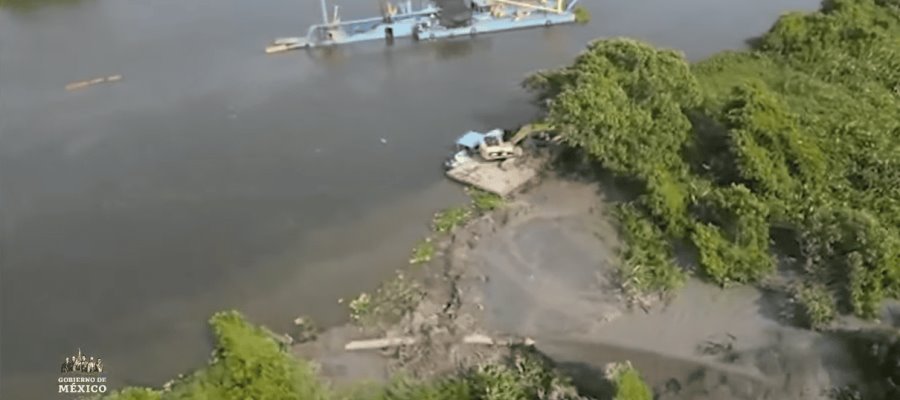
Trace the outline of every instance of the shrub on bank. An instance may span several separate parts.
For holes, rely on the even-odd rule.
[[[626,362],[610,366],[607,372],[607,377],[614,386],[614,393],[613,400],[653,400],[653,394],[648,385],[644,382],[639,373],[630,363]]]
[[[684,280],[684,274],[675,264],[671,246],[664,234],[651,220],[633,205],[627,204],[618,208],[618,217],[621,223],[621,233],[628,246],[623,253],[623,262],[620,266],[621,279],[626,289],[640,292],[653,291],[668,292],[680,286]]]

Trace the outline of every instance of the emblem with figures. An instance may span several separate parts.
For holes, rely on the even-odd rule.
[[[106,384],[107,380],[106,377],[101,375],[104,371],[104,366],[102,361],[99,357],[87,356],[79,349],[76,355],[65,358],[60,367],[60,371],[63,375],[58,378],[58,389],[59,393],[104,393],[108,390]]]
[[[84,373],[103,373],[103,367],[102,360],[99,358],[89,357],[83,354],[80,349],[79,349],[77,354],[70,357],[66,357],[61,366],[61,373],[68,373],[79,372]]]

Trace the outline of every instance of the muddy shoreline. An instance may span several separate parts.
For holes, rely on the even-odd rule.
[[[509,347],[463,344],[464,335],[478,334],[496,338],[534,339],[536,349],[553,360],[588,395],[604,399],[604,388],[595,382],[608,362],[630,361],[641,371],[661,399],[827,399],[827,389],[862,382],[856,360],[848,347],[832,335],[793,327],[780,318],[781,298],[754,286],[721,289],[692,278],[670,301],[657,301],[648,307],[634,307],[617,283],[618,252],[622,245],[609,212],[610,200],[596,181],[566,178],[550,172],[498,209],[478,216],[436,241],[436,254],[429,263],[404,271],[405,278],[418,283],[421,295],[414,309],[397,322],[372,328],[350,324],[326,330],[316,340],[294,345],[295,355],[318,362],[323,376],[337,386],[362,381],[384,382],[397,371],[419,378],[433,377],[483,363],[499,361],[509,354]],[[351,340],[379,338],[416,337],[416,344],[379,350],[345,351],[344,345]]]

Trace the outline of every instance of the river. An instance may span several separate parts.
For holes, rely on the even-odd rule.
[[[590,24],[505,33],[442,43],[369,43],[339,49],[266,56],[261,50],[274,37],[300,35],[321,16],[314,0],[46,0],[44,6],[20,7],[29,0],[0,0],[0,308],[0,397],[10,400],[53,397],[60,362],[79,348],[103,359],[112,384],[158,385],[169,377],[202,365],[210,349],[206,319],[217,310],[237,307],[256,322],[284,331],[295,316],[306,313],[326,325],[341,322],[347,311],[337,300],[371,288],[406,262],[410,248],[426,231],[432,212],[465,199],[458,187],[443,180],[440,165],[455,137],[465,130],[513,127],[536,113],[518,84],[528,72],[565,64],[594,37],[628,36],[683,50],[692,60],[744,45],[745,39],[765,31],[782,11],[817,8],[815,0],[699,0],[583,1],[593,16]],[[374,15],[376,1],[344,1],[340,12],[344,19]],[[122,81],[69,92],[63,88],[70,82],[118,74]]]

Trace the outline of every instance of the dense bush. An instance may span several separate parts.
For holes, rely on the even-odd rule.
[[[672,261],[671,242],[688,240],[698,252],[701,273],[719,284],[754,282],[775,270],[769,232],[773,227],[793,232],[799,243],[774,243],[778,246],[801,247],[800,267],[843,309],[864,316],[874,316],[883,297],[900,295],[900,9],[896,0],[827,0],[820,12],[809,14],[794,13],[783,16],[750,52],[724,52],[691,67],[679,54],[622,38],[595,42],[569,67],[537,74],[526,81],[546,107],[546,118],[571,145],[581,149],[607,169],[642,186],[643,193],[620,219],[629,245],[625,253],[626,279],[639,280],[644,289],[670,288],[680,272]]]
[[[671,246],[662,231],[645,217],[635,206],[626,204],[619,208],[618,216],[622,226],[621,230],[625,241],[629,244],[624,252],[623,262],[620,267],[622,280],[626,289],[630,291],[638,291],[649,290],[666,292],[677,287],[684,281],[684,274],[675,264]]]
[[[241,315],[235,312],[222,312],[215,315],[209,320],[217,343],[208,366],[194,373],[167,384],[162,392],[132,388],[110,395],[106,399],[125,400],[183,399],[188,400],[241,399],[325,400],[330,398],[328,392],[319,380],[312,365],[296,360],[287,354],[273,338],[272,334],[264,329],[247,323]]]

